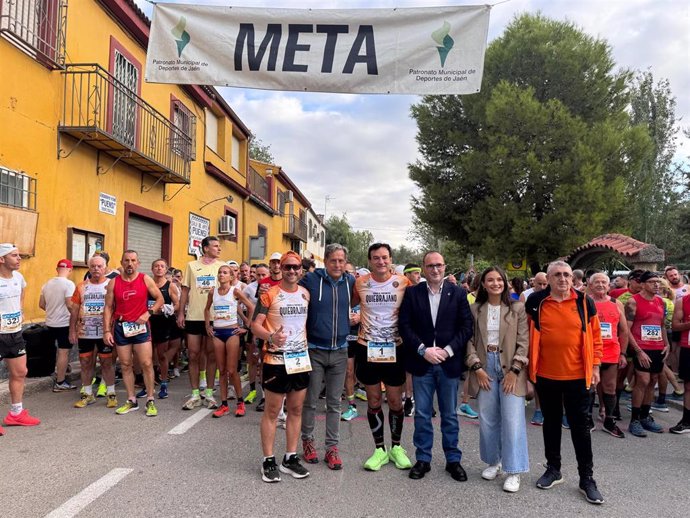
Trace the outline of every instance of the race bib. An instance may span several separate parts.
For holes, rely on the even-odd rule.
[[[285,367],[288,374],[295,374],[305,372],[310,372],[312,368],[308,351],[301,351],[297,352],[286,352],[283,354]]]
[[[646,341],[662,341],[663,339],[661,333],[661,326],[655,325],[641,325],[641,340]]]
[[[103,301],[97,301],[95,302],[85,302],[83,307],[84,311],[84,316],[98,316],[103,315],[104,311],[104,307],[105,305]]]
[[[215,287],[215,276],[211,275],[204,275],[196,277],[196,285],[197,289],[204,291],[209,291],[213,287]]]
[[[229,320],[231,315],[230,314],[230,305],[214,305],[213,308],[215,319],[222,320]]]
[[[396,363],[396,347],[394,342],[379,342],[369,341],[367,344],[367,362],[386,363]]]
[[[12,333],[21,331],[22,325],[22,313],[20,310],[19,312],[9,313],[3,313],[0,317],[0,327],[4,333]]]
[[[611,339],[613,338],[612,327],[612,323],[602,322],[600,323],[601,335],[602,339]]]
[[[124,321],[126,322],[121,322],[124,336],[129,338],[130,337],[136,336],[147,332],[147,328],[146,324],[141,324],[134,322],[128,322]]]

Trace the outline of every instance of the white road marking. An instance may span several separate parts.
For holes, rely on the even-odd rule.
[[[75,516],[79,513],[91,503],[117,484],[133,470],[124,468],[115,468],[98,480],[88,486],[76,495],[48,514],[45,518],[70,518]]]
[[[168,434],[173,435],[180,435],[185,433],[204,418],[212,412],[212,410],[202,408],[169,431]]]

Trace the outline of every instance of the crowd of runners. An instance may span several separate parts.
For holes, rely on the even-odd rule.
[[[682,419],[668,431],[679,435],[690,431],[690,287],[676,267],[668,265],[663,272],[633,270],[611,281],[605,273],[577,271],[557,260],[528,280],[507,278],[502,268],[492,267],[476,275],[471,271],[460,284],[447,272],[443,256],[434,250],[425,254],[421,264],[394,265],[389,244],[371,244],[366,267],[349,263],[345,246],[328,244],[322,269],[291,251],[272,254],[267,265],[221,261],[220,240],[209,235],[201,244],[201,256],[179,271],[160,258],[151,265],[152,276],[141,273],[137,251],[125,250],[115,270],[107,253],[99,251],[88,260],[88,274],[75,286],[71,261],[59,260],[56,275],[42,286],[40,299],[50,336],[58,346],[53,392],[80,390],[73,407],[83,410],[101,399],[120,416],[138,410],[142,399],[146,416],[157,416],[156,399],[168,399],[168,384],[187,370],[192,391],[180,407],[188,411],[203,406],[213,410],[212,417],[244,416],[249,404],[262,413],[260,428],[262,454],[261,477],[266,482],[279,482],[283,473],[299,479],[310,476],[306,465],[320,462],[314,431],[318,399],[326,399],[324,462],[334,471],[344,467],[338,450],[340,423],[357,417],[363,404],[373,439],[373,454],[362,463],[365,470],[377,471],[390,462],[419,480],[430,470],[434,428],[431,418],[439,414],[446,472],[456,481],[467,481],[458,444],[459,415],[480,421],[480,459],[488,465],[480,475],[490,481],[505,473],[503,490],[514,493],[520,489],[520,475],[529,471],[526,423],[543,427],[546,469],[536,486],[546,490],[561,482],[561,430],[569,428],[575,449],[582,493],[591,504],[604,502],[593,478],[592,433],[599,419],[603,432],[624,439],[622,406],[629,412],[627,431],[636,438],[665,431],[654,421],[653,412],[669,412],[667,398],[683,401]],[[4,426],[35,426],[41,422],[22,406],[27,355],[22,333],[25,281],[20,272],[21,257],[13,244],[0,244],[0,356],[8,369],[11,404]],[[405,415],[414,417],[414,465],[401,442]],[[81,388],[68,380],[70,350],[78,347]],[[274,449],[277,427],[286,429],[286,453],[277,458]],[[525,404],[534,400],[532,419],[525,419]],[[469,404],[476,397],[476,411]]]

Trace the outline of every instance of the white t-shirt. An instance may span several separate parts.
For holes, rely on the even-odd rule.
[[[257,295],[258,285],[258,281],[253,281],[246,286],[243,290],[244,295],[256,306],[258,299]]]
[[[69,327],[70,314],[65,301],[66,298],[71,298],[75,290],[75,284],[69,279],[62,277],[55,277],[46,282],[41,290],[41,295],[44,297],[46,305],[46,325],[50,327]]]
[[[18,332],[22,330],[23,317],[21,305],[21,297],[23,289],[26,287],[26,281],[20,272],[13,271],[10,279],[0,277],[0,334],[9,334]]]

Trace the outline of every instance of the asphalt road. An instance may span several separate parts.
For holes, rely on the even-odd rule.
[[[367,422],[362,418],[341,425],[341,450],[345,469],[331,472],[322,461],[311,469],[311,476],[299,481],[284,475],[281,484],[264,484],[260,477],[259,414],[249,405],[246,418],[225,417],[214,420],[205,410],[189,412],[180,409],[188,390],[185,378],[172,382],[169,400],[158,401],[159,417],[146,418],[143,409],[120,417],[106,408],[104,399],[82,410],[71,408],[79,394],[42,391],[27,396],[25,405],[44,422],[36,428],[8,428],[0,441],[1,480],[0,497],[1,515],[22,518],[50,516],[111,517],[190,517],[194,516],[291,517],[342,517],[519,516],[677,516],[686,514],[689,502],[690,434],[680,436],[666,433],[641,439],[630,436],[620,441],[598,430],[594,432],[595,477],[606,501],[601,507],[588,504],[577,490],[577,470],[568,431],[563,432],[563,472],[566,483],[544,492],[533,485],[543,471],[541,428],[528,425],[531,473],[523,477],[520,493],[504,494],[501,481],[488,482],[479,478],[484,465],[479,459],[477,422],[461,418],[461,448],[469,482],[457,483],[445,473],[439,433],[436,437],[432,471],[422,480],[414,482],[390,463],[377,473],[365,472],[360,466],[372,451],[372,442]],[[414,463],[412,440],[413,419],[407,418],[402,442]],[[656,418],[666,429],[678,421],[681,413],[674,407],[669,414],[654,413]],[[193,415],[201,419],[183,434],[168,433]],[[320,413],[317,424],[319,455],[323,456],[324,415]],[[278,430],[276,454],[284,453],[284,432]],[[124,399],[123,389],[118,385],[120,400]],[[366,404],[359,402],[360,413]],[[531,416],[531,405],[525,412]]]

